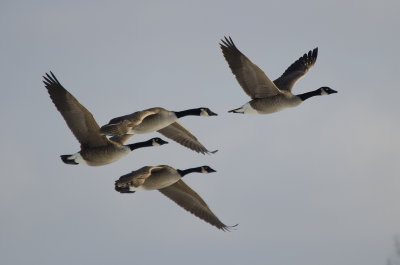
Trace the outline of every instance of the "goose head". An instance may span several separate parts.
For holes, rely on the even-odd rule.
[[[212,173],[217,171],[208,166],[202,166],[201,168],[201,172],[204,173]]]
[[[213,112],[208,108],[199,108],[200,114],[200,116],[217,116],[217,114]]]
[[[336,93],[338,92],[328,87],[320,87],[318,90],[320,91],[320,95],[327,95],[335,93]]]
[[[160,137],[156,137],[151,139],[150,139],[152,146],[160,146],[166,144],[168,144],[168,142],[163,140],[164,139],[158,138]]]

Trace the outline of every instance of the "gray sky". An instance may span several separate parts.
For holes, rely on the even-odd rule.
[[[3,134],[0,164],[3,172],[0,188],[0,264],[7,264],[221,264],[371,265],[384,264],[393,251],[393,236],[400,233],[400,149],[399,96],[399,1],[213,1],[41,1],[6,1],[0,3],[1,60],[0,69],[3,91],[0,103]],[[101,167],[70,166],[62,163],[58,155],[78,152],[79,145],[51,101],[42,83],[42,75],[49,70],[53,71],[64,86],[91,111],[100,125],[113,117],[156,106],[177,110],[206,106],[218,113],[217,117],[185,117],[180,122],[193,132],[208,149],[220,149],[216,155],[203,156],[172,142],[165,146],[138,150],[116,163]],[[228,110],[239,107],[249,100],[232,75],[217,43],[225,35],[230,35],[240,50],[274,79],[303,54],[318,45],[319,55],[316,65],[296,86],[294,92],[301,93],[328,85],[340,93],[327,97],[312,98],[300,106],[271,115],[251,116],[228,114]],[[114,192],[113,182],[122,175],[146,165],[167,164],[181,169],[208,164],[219,172],[210,175],[194,174],[185,177],[185,182],[198,192],[222,221],[228,225],[239,223],[237,230],[227,233],[218,230],[185,211],[158,192],[140,192],[130,195]],[[134,136],[131,141],[142,141],[158,134]]]

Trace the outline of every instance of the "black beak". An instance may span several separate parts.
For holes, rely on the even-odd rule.
[[[338,92],[332,89],[331,88],[328,92],[328,94],[331,94],[338,93]]]
[[[164,139],[160,139],[160,145],[167,144],[168,144],[168,142],[163,140]]]
[[[329,87],[324,87],[325,92],[329,95],[330,94],[339,93],[337,91],[332,89]]]
[[[208,116],[217,116],[219,115],[215,113],[210,110],[208,114],[210,115]]]
[[[209,168],[209,172],[208,170],[209,173],[216,172],[218,172],[210,167]]]

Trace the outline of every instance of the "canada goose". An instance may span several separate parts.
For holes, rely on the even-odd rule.
[[[148,146],[154,146],[166,144],[167,142],[159,138],[154,138],[144,142],[137,143],[126,145],[122,145],[125,139],[121,138],[119,142],[109,140],[106,136],[100,134],[100,128],[91,113],[82,105],[77,101],[75,97],[66,90],[59,82],[51,71],[51,76],[46,73],[43,81],[53,102],[63,117],[69,127],[81,145],[81,150],[75,154],[69,155],[61,155],[62,161],[67,164],[85,164],[91,166],[100,166],[114,162],[125,156],[135,149]]]
[[[158,190],[166,196],[173,200],[177,204],[198,217],[216,227],[225,231],[233,226],[227,226],[220,221],[217,217],[210,209],[202,198],[186,184],[180,179],[190,173],[196,172],[201,173],[208,173],[217,172],[209,166],[204,166],[183,170],[175,169],[166,165],[160,165],[158,166],[146,166],[130,173],[122,176],[115,183],[115,190],[121,193],[133,193],[138,190]]]
[[[156,131],[169,138],[190,149],[203,154],[208,153],[214,153],[217,151],[210,151],[206,149],[192,133],[176,121],[182,117],[191,115],[198,116],[214,116],[218,115],[207,108],[202,108],[190,109],[182,111],[169,111],[160,107],[152,108],[135,112],[131,114],[111,119],[108,124],[101,127],[101,133],[112,136],[120,136],[128,134],[130,135],[150,133]]]
[[[309,69],[315,64],[318,53],[318,47],[301,57],[290,66],[287,69],[279,78],[272,82],[262,70],[237,49],[231,38],[225,37],[225,40],[221,40],[220,47],[227,62],[232,72],[245,92],[245,93],[253,99],[241,107],[228,112],[247,114],[267,114],[277,112],[290,107],[296,107],[308,98],[315,96],[332,94],[338,92],[328,87],[321,87],[314,91],[296,95],[292,94],[292,89],[295,83],[308,72]]]

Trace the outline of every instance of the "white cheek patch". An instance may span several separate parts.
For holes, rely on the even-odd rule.
[[[157,142],[153,140],[152,145],[155,146],[159,146],[161,145]]]
[[[321,95],[328,95],[328,94],[323,88],[321,91]]]
[[[208,173],[202,166],[201,172],[204,173]]]
[[[208,116],[210,115],[206,112],[208,111],[205,111],[203,108],[200,113],[200,116]]]

